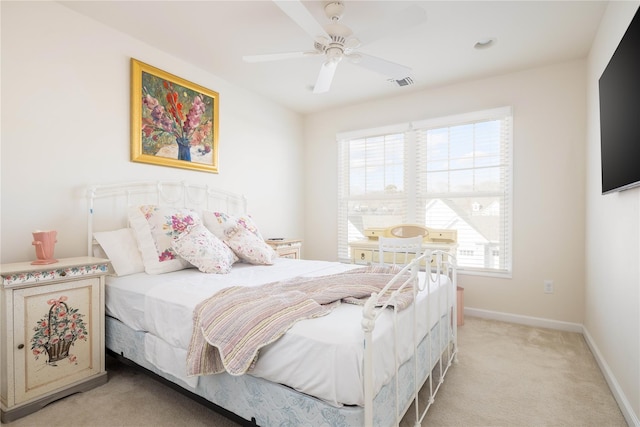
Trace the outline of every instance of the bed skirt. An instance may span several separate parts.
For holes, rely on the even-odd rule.
[[[364,422],[364,408],[357,406],[347,406],[337,407],[311,396],[301,393],[286,386],[248,375],[234,376],[224,373],[200,377],[195,387],[161,370],[146,360],[144,347],[145,333],[133,330],[116,319],[106,316],[106,346],[109,350],[175,384],[187,391],[195,394],[245,420],[248,425],[255,423],[261,426],[296,425],[325,426],[362,426]],[[421,360],[426,360],[430,348],[432,365],[429,370],[424,363],[419,372],[420,384],[425,383],[430,372],[438,366],[448,367],[453,357],[451,330],[451,319],[445,315],[432,329],[428,336],[420,342],[417,354]],[[374,426],[387,427],[395,424],[396,381],[392,380],[381,389],[374,401]],[[399,390],[400,412],[405,411],[412,398],[415,386],[413,375],[413,357],[399,368]],[[434,378],[434,383],[440,383],[442,378]],[[438,364],[442,356],[442,365]]]

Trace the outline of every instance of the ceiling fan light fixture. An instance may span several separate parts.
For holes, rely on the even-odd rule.
[[[352,49],[350,50],[356,49],[361,46],[361,44],[360,40],[354,37],[350,38],[344,43],[345,50],[346,49]]]
[[[337,47],[330,47],[325,51],[326,59],[327,57],[327,62],[336,63],[340,62],[343,56],[343,50]]]
[[[474,48],[479,50],[483,49],[487,49],[495,44],[496,40],[495,38],[485,38],[479,40],[475,43]]]
[[[328,37],[324,36],[318,36],[314,39],[314,43],[317,45],[325,46],[328,45],[331,41],[332,40]]]

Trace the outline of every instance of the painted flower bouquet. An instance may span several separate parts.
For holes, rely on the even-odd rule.
[[[178,160],[191,161],[191,147],[197,147],[197,153],[205,155],[212,151],[211,142],[209,137],[212,132],[212,121],[206,119],[207,115],[205,113],[208,108],[202,95],[190,90],[183,88],[179,92],[170,81],[163,80],[161,87],[148,80],[143,88],[143,96],[142,100],[143,108],[142,128],[143,144],[144,148],[152,149],[154,155],[164,146],[176,143],[178,148]],[[188,109],[188,113],[184,113]]]
[[[46,302],[51,306],[48,313],[41,318],[33,329],[34,333],[31,340],[31,349],[37,361],[41,354],[47,353],[48,357],[47,363],[54,365],[58,361],[68,357],[70,363],[76,363],[76,357],[69,354],[69,350],[76,340],[79,339],[86,341],[88,334],[83,314],[79,313],[77,309],[69,307],[65,302],[68,297],[62,296],[58,299],[51,299]]]

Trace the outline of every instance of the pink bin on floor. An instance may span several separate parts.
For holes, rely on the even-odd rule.
[[[464,325],[464,288],[463,288],[459,286],[457,288],[457,325],[460,326]]]

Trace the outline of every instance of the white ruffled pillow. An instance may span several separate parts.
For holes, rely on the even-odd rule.
[[[276,252],[260,237],[242,226],[237,226],[234,230],[229,231],[227,236],[224,241],[242,261],[254,264],[271,265],[278,256]]]
[[[172,242],[172,247],[177,254],[198,268],[201,272],[225,274],[230,272],[232,265],[239,259],[228,246],[214,235],[202,224],[197,224],[181,234]]]
[[[190,267],[190,263],[178,255],[172,247],[172,241],[191,226],[202,223],[196,212],[186,208],[166,207],[151,205],[144,205],[129,208],[129,222],[134,231],[145,269],[148,274],[160,274],[179,270]]]

